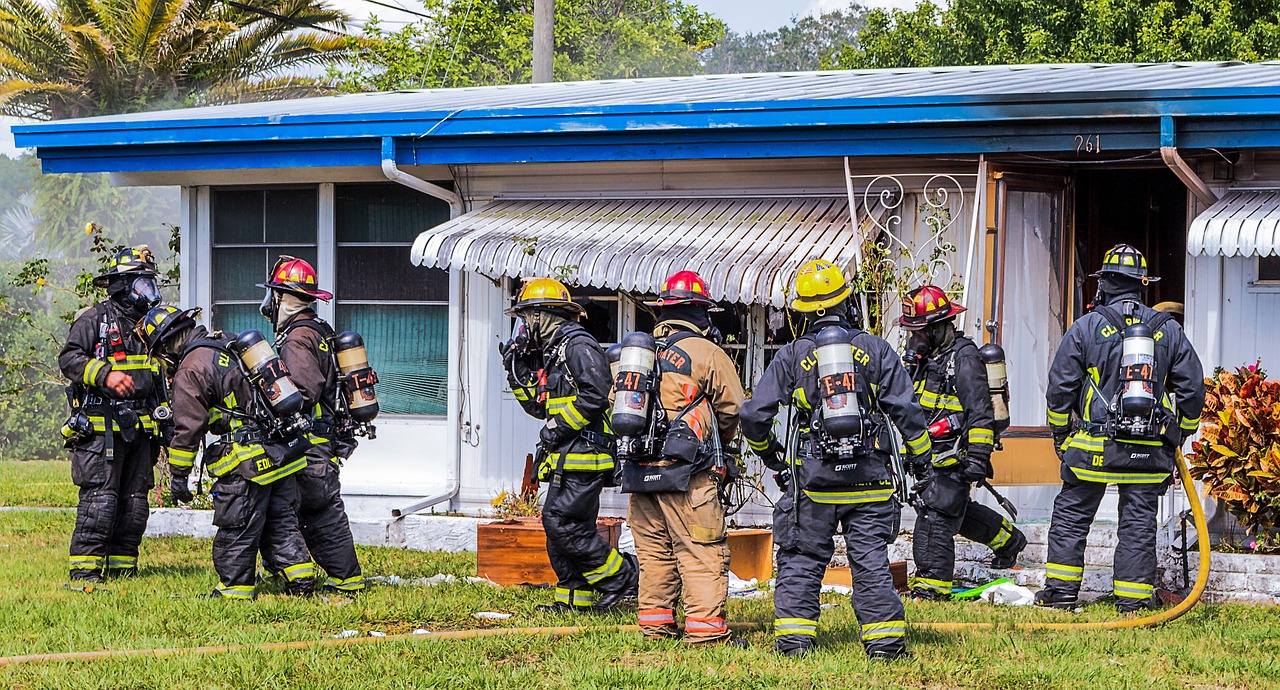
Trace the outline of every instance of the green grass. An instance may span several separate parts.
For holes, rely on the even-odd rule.
[[[1280,688],[1280,609],[1242,606],[1202,606],[1174,624],[1155,630],[1069,633],[1005,630],[943,633],[913,628],[908,635],[915,659],[887,666],[866,661],[857,641],[858,627],[847,599],[827,595],[818,652],[800,660],[776,658],[768,651],[772,636],[764,632],[749,634],[751,649],[687,649],[679,643],[651,643],[605,626],[633,622],[633,616],[563,617],[535,613],[534,606],[549,600],[547,591],[456,583],[434,587],[376,586],[362,596],[302,600],[267,594],[250,603],[194,598],[215,586],[208,541],[185,538],[147,539],[139,578],[115,581],[93,595],[64,590],[66,547],[75,516],[68,512],[0,512],[0,656],[48,652],[185,647],[274,641],[326,639],[344,629],[401,633],[416,629],[451,630],[480,627],[475,611],[513,612],[503,627],[586,624],[602,626],[600,631],[566,638],[516,636],[463,641],[417,639],[328,648],[155,659],[136,658],[0,667],[0,688],[442,688],[595,688],[632,686],[662,688],[890,687],[895,688],[1051,688],[1062,690],[1105,688]],[[952,603],[907,605],[910,621],[999,621],[1105,619],[1117,615],[1107,606],[1092,607],[1081,614]],[[360,548],[365,573],[420,577],[442,572],[463,576],[474,574],[475,556]],[[768,600],[732,601],[732,620],[770,622],[773,607]]]
[[[72,483],[69,461],[52,460],[48,461],[0,461],[0,506],[74,507],[78,503],[76,487]]]

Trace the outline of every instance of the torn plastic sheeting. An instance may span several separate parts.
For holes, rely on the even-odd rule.
[[[434,586],[462,582],[470,584],[487,584],[495,587],[500,586],[491,580],[479,577],[470,577],[460,578],[451,574],[439,573],[431,577],[407,579],[397,575],[381,576],[373,576],[365,578],[367,583],[384,584],[398,586]]]
[[[474,616],[479,619],[486,620],[505,620],[510,618],[514,614],[488,611],[474,613]]]
[[[729,573],[728,596],[732,598],[745,599],[752,599],[765,597],[765,593],[759,589],[759,584],[755,578],[748,580],[743,580],[730,571]]]
[[[1001,583],[984,590],[981,596],[982,600],[994,604],[1016,606],[1026,606],[1034,603],[1034,594],[1030,589],[1011,583]]]
[[[347,639],[357,637],[361,634],[358,630],[344,630],[334,635],[333,634],[333,639]]]

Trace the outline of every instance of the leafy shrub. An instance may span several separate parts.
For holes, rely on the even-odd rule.
[[[1200,427],[1201,439],[1193,443],[1190,459],[1192,476],[1206,484],[1211,496],[1220,499],[1228,510],[1251,535],[1272,529],[1280,515],[1280,381],[1267,381],[1265,372],[1256,364],[1231,372],[1219,369],[1206,382],[1207,396]]]

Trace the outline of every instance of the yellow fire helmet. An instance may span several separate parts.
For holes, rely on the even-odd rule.
[[[533,308],[562,308],[575,312],[580,316],[585,315],[585,309],[572,301],[568,289],[560,282],[552,278],[540,277],[527,280],[522,287],[518,295],[517,300],[505,313],[510,316],[521,310]]]
[[[852,291],[841,269],[826,260],[816,259],[808,262],[799,269],[795,281],[796,298],[792,300],[790,307],[794,310],[802,312],[814,312],[835,306],[849,297]]]

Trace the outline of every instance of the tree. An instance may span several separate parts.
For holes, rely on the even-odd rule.
[[[134,112],[162,107],[289,97],[312,93],[326,86],[320,79],[298,75],[297,70],[321,68],[347,58],[353,46],[341,32],[346,16],[322,0],[54,0],[50,6],[35,0],[0,0],[0,114],[43,120]]]
[[[701,58],[702,68],[705,73],[719,74],[803,71],[832,68],[836,57],[846,46],[858,46],[858,37],[865,22],[867,10],[857,3],[851,3],[847,8],[828,12],[817,17],[810,15],[792,18],[789,24],[776,30],[742,34],[730,32],[713,47],[704,52]]]
[[[926,0],[910,11],[877,9],[869,12],[860,45],[843,48],[836,62],[842,68],[855,68],[1073,62],[1144,62],[1236,60],[1256,61],[1280,57],[1280,13],[1275,2],[1244,0],[1234,3],[1229,0],[955,0],[945,8]]]
[[[423,0],[423,13],[431,17],[384,36],[376,18],[367,23],[363,36],[350,42],[352,48],[363,46],[349,66],[332,69],[330,74],[348,91],[527,83],[531,80],[532,0]],[[681,0],[556,0],[554,78],[561,81],[695,74],[698,69],[697,55],[725,35],[725,23]]]

